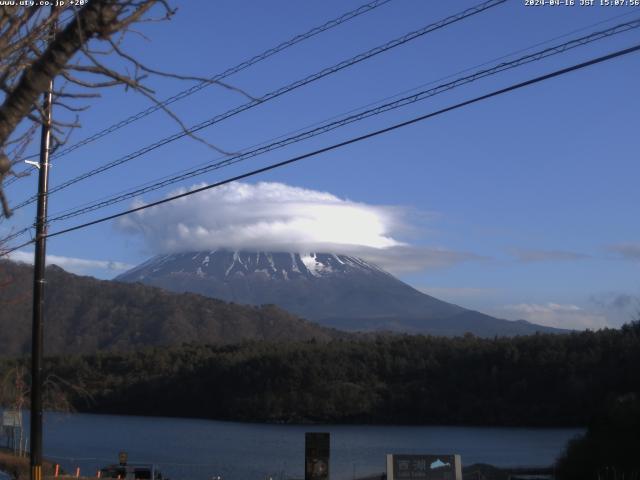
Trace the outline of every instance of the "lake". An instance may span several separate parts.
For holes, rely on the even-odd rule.
[[[226,480],[304,478],[304,434],[307,430],[331,432],[331,477],[338,480],[347,479],[384,471],[386,453],[460,453],[463,465],[481,462],[502,466],[549,466],[561,452],[569,439],[584,431],[580,429],[484,428],[480,427],[317,425],[311,426],[253,424],[190,419],[103,415],[47,413],[45,417],[44,451],[46,456],[73,473],[78,465],[83,475],[94,474],[99,467],[117,462],[119,450],[128,452],[130,462],[158,463],[162,472],[173,480],[191,479],[204,480],[220,474]]]

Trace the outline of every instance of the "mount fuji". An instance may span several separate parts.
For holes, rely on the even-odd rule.
[[[176,292],[191,292],[235,303],[257,305],[274,304],[292,313],[325,326],[352,331],[389,331],[451,336],[469,333],[482,337],[524,335],[539,332],[564,332],[560,330],[523,321],[511,321],[499,319],[440,300],[415,289],[380,268],[357,257],[325,253],[262,252],[217,250],[213,251],[158,255],[114,279],[121,282],[138,282]]]

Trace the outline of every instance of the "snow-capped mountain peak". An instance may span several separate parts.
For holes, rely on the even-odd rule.
[[[218,250],[206,252],[183,253],[159,255],[124,274],[119,279],[142,282],[149,277],[171,274],[192,274],[204,279],[213,278],[222,281],[243,277],[256,275],[275,280],[293,280],[301,278],[309,279],[358,273],[365,274],[387,274],[379,268],[356,257],[324,253],[257,252]]]
[[[485,336],[528,333],[544,328],[530,324],[525,325],[498,319],[439,300],[415,289],[381,269],[357,257],[339,254],[306,252],[300,253],[284,252],[215,250],[211,251],[159,255],[116,278],[119,282],[139,282],[177,292],[191,292],[231,302],[254,305],[275,304],[288,311],[324,325],[349,330],[394,330],[448,335],[469,332]]]

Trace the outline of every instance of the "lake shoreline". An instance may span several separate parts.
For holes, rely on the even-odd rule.
[[[75,413],[91,415],[100,415],[153,418],[210,421],[239,424],[260,425],[307,426],[328,425],[362,427],[429,427],[472,428],[519,429],[545,430],[552,429],[586,429],[588,424],[582,424],[569,422],[544,424],[536,423],[529,424],[525,423],[484,423],[480,422],[454,423],[426,423],[406,422],[390,420],[389,422],[379,421],[363,422],[353,421],[317,420],[292,418],[288,420],[277,419],[273,420],[265,419],[257,419],[210,417],[191,415],[176,415],[146,414],[142,412],[109,411],[86,409],[79,409],[75,412],[51,411],[55,413]]]
[[[507,480],[512,474],[529,475],[536,474],[549,475],[554,473],[554,466],[536,466],[502,467],[481,463],[477,463],[467,466],[463,466],[463,479],[469,479],[482,478],[485,480]],[[23,457],[14,455],[10,450],[0,447],[0,471],[8,475],[13,480],[28,480],[30,471],[29,466],[29,456]],[[53,475],[56,463],[44,457],[43,465],[44,475],[48,477]],[[382,471],[380,473],[357,477],[355,480],[386,480],[386,472]],[[83,476],[78,478],[90,480],[96,479],[99,477]],[[61,478],[65,476],[64,470],[60,470]]]
[[[105,465],[117,463],[119,451],[127,451],[131,463],[156,463],[165,477],[175,480],[208,480],[217,474],[225,478],[272,478],[276,480],[304,477],[304,444],[306,432],[328,432],[331,436],[331,463],[332,479],[347,480],[379,474],[386,468],[386,454],[461,454],[463,465],[491,464],[498,469],[511,469],[526,466],[549,467],[561,455],[570,439],[583,433],[583,429],[533,429],[508,427],[494,428],[480,427],[345,425],[330,424],[298,425],[228,422],[193,419],[71,413],[62,414],[47,412],[44,419],[44,457],[57,463],[69,473],[80,467],[82,474],[92,474]],[[24,425],[28,429],[28,414]]]
[[[569,429],[586,430],[587,425],[567,423],[545,425],[535,424],[500,424],[478,423],[408,423],[397,422],[393,423],[379,422],[341,422],[302,420],[285,421],[281,420],[263,420],[216,418],[187,415],[162,415],[138,413],[111,412],[82,409],[78,409],[74,411],[60,410],[45,410],[45,413],[50,413],[58,415],[75,415],[73,414],[121,417],[136,417],[154,419],[205,421],[233,424],[275,426],[289,426],[306,427],[321,426],[380,427],[390,427],[417,428],[434,427],[457,428],[473,428],[510,429],[546,430],[555,429]],[[29,410],[23,408],[23,414],[27,419]]]

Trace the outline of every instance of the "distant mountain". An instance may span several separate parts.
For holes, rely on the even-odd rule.
[[[178,294],[145,285],[120,283],[73,275],[53,265],[47,269],[45,316],[45,352],[50,353],[92,353],[98,351],[134,351],[139,347],[147,345],[179,345],[183,343],[228,344],[249,340],[327,340],[345,335],[301,319],[273,305],[258,307],[236,305],[190,293]],[[0,357],[29,353],[31,336],[32,268],[26,265],[0,260]]]
[[[139,282],[177,292],[192,292],[236,303],[256,305],[272,303],[288,311],[323,325],[345,330],[362,331],[384,330],[452,336],[469,332],[482,337],[524,335],[538,332],[558,332],[562,331],[522,321],[515,322],[499,319],[440,300],[418,291],[376,266],[353,256],[319,253],[315,254],[218,251],[183,253],[157,256],[117,277],[118,281]]]

